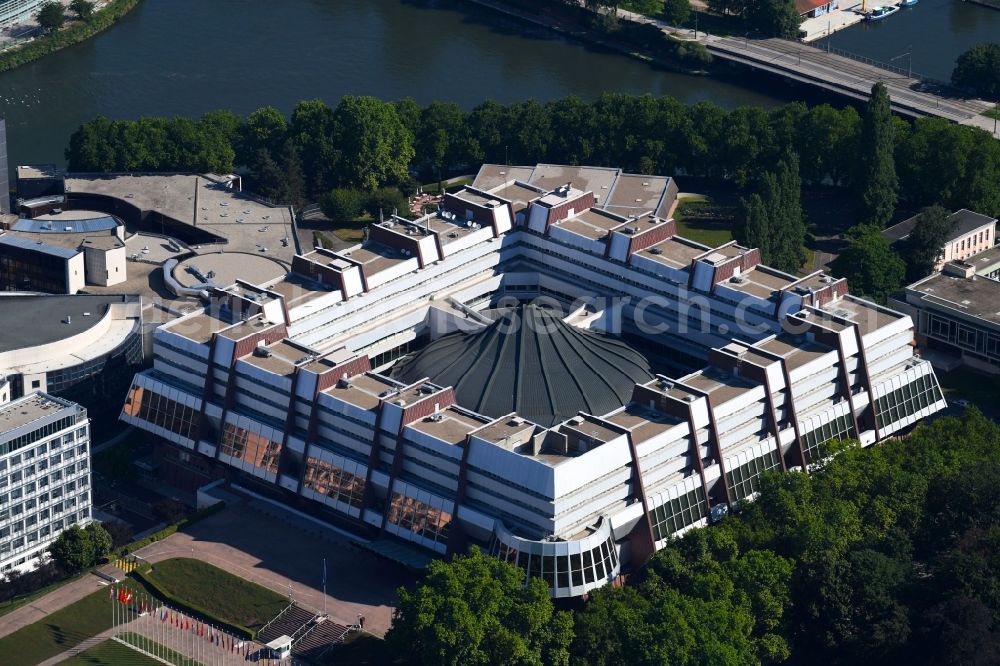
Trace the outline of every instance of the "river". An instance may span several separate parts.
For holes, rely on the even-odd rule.
[[[958,56],[972,46],[983,42],[1000,42],[1000,10],[958,0],[920,0],[917,6],[902,10],[882,21],[862,23],[832,35],[832,46],[884,62],[894,59],[892,64],[905,68],[910,66],[908,53],[912,53],[912,71],[923,76],[948,81]],[[843,6],[854,4],[853,0],[840,0]],[[880,0],[869,0],[869,6],[880,4]],[[821,46],[826,43],[820,40],[815,46]]]
[[[543,29],[533,29],[457,0],[144,0],[128,17],[94,39],[0,75],[0,115],[6,115],[11,163],[63,163],[63,151],[73,130],[91,117],[133,118],[145,115],[195,115],[221,107],[244,113],[269,103],[287,112],[300,99],[321,98],[334,106],[344,94],[373,95],[387,100],[411,96],[420,103],[446,99],[469,109],[488,97],[505,102],[533,98],[544,101],[573,94],[592,99],[604,91],[670,94],[688,103],[707,99],[728,107],[744,104],[776,105],[791,93],[778,84],[776,93],[760,92],[714,79],[665,72],[637,60],[571,43]]]

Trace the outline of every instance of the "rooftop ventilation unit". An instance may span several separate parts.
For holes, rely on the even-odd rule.
[[[439,412],[431,415],[428,420],[432,422],[439,422],[443,421],[444,417],[443,413]]]
[[[657,255],[661,255],[662,253],[662,249],[654,247],[649,250],[650,254]]]
[[[267,347],[259,346],[254,349],[253,354],[254,356],[264,358],[271,358],[273,351]]]

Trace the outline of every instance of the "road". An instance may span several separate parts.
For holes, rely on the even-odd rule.
[[[979,127],[999,138],[1000,134],[993,120],[981,114],[994,106],[986,101],[960,97],[943,85],[881,67],[876,64],[863,62],[815,47],[784,39],[758,39],[723,37],[675,27],[662,21],[619,9],[619,16],[625,20],[654,25],[666,33],[679,39],[700,41],[716,57],[837,93],[858,100],[866,101],[874,84],[879,81],[887,85],[893,108],[897,113],[911,117],[936,116],[957,123]]]

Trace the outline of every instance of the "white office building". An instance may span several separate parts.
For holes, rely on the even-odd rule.
[[[372,225],[363,244],[338,252],[321,249],[296,257],[289,275],[260,285],[247,281],[209,295],[205,309],[174,320],[154,332],[154,367],[135,376],[121,419],[161,438],[158,463],[165,478],[200,482],[220,476],[364,534],[386,553],[450,554],[474,544],[548,582],[554,597],[580,596],[646,561],[669,537],[708,523],[755,494],[763,470],[809,469],[832,438],[857,438],[865,446],[898,432],[945,405],[931,366],[913,355],[913,323],[908,316],[849,295],[846,282],[818,273],[796,278],[760,264],[760,251],[730,243],[713,249],[680,237],[671,216],[678,191],[672,179],[584,167],[484,165],[473,186],[445,197],[440,212],[413,222],[396,218]]]
[[[5,573],[13,569],[29,570],[35,566],[62,530],[75,524],[83,526],[91,521],[90,445],[89,422],[86,410],[74,403],[41,393],[34,393],[0,407],[0,572]]]

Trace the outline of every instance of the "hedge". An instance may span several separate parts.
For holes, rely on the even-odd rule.
[[[0,73],[34,61],[46,55],[86,40],[111,26],[139,4],[140,0],[111,0],[107,6],[95,13],[88,19],[78,21],[65,28],[37,38],[33,41],[0,54]]]
[[[221,501],[213,505],[200,510],[183,519],[177,523],[168,526],[139,540],[133,542],[119,549],[108,556],[108,562],[138,550],[150,544],[168,537],[184,527],[192,525],[225,509],[225,502]]]

